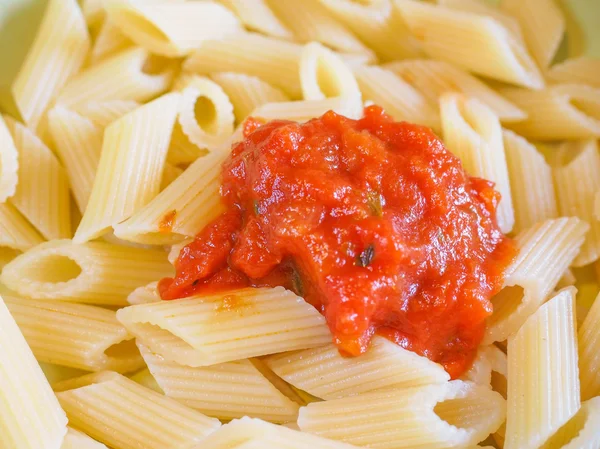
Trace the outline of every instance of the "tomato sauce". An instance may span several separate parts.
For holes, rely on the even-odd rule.
[[[383,335],[405,348],[441,363],[453,378],[459,376],[470,364],[483,335],[486,318],[493,312],[490,298],[502,288],[504,270],[517,253],[513,241],[503,235],[496,224],[496,210],[500,197],[490,182],[466,175],[460,162],[428,128],[403,122],[395,122],[377,106],[366,107],[364,118],[355,121],[330,112],[303,124],[284,121],[247,122],[245,140],[235,145],[223,167],[221,192],[227,211],[199,233],[194,241],[183,248],[177,261],[175,279],[163,279],[158,286],[163,299],[174,299],[198,293],[250,286],[284,286],[297,292],[323,313],[342,354],[356,356],[366,351],[373,334]]]

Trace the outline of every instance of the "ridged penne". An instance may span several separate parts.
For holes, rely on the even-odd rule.
[[[330,342],[332,338],[322,315],[301,298],[281,287],[273,288],[250,288],[230,291],[209,296],[196,296],[184,299],[131,306],[117,311],[117,317],[140,343],[169,360],[189,366],[205,366],[280,352],[320,346]]]
[[[487,387],[468,382],[454,381],[445,383],[367,393],[329,401],[312,403],[300,409],[298,424],[301,430],[324,437],[349,443],[381,449],[463,447],[476,444],[498,428],[504,420],[506,411],[505,400],[497,393]]]
[[[240,123],[258,107],[268,103],[284,102],[290,99],[281,89],[275,87],[255,76],[232,72],[211,73],[211,78],[220,85],[231,101],[237,122]]]
[[[226,420],[248,416],[276,423],[296,421],[299,405],[285,396],[263,376],[250,360],[243,360],[224,363],[206,367],[191,367],[177,364],[153,353],[142,345],[138,346],[150,372],[166,395],[190,407],[210,416]]]
[[[128,295],[127,300],[128,304],[133,305],[140,304],[144,304],[148,303],[157,302],[161,300],[157,287],[158,282],[156,281],[143,286],[137,288],[132,292]]]
[[[218,40],[212,40],[201,43],[197,50],[183,63],[184,70],[194,73],[203,74],[210,74],[214,72],[237,72],[258,77],[271,84],[282,89],[294,98],[301,98],[302,94],[298,67],[302,46],[294,43],[266,37],[253,33],[245,33]]]
[[[492,374],[500,370],[500,374],[506,377],[506,355],[498,348],[494,345],[490,345],[488,346],[481,346],[478,350],[477,355],[470,368],[461,375],[460,379],[466,381],[470,381],[480,385],[488,386],[492,387]]]
[[[45,241],[40,235],[25,218],[10,202],[6,203],[0,203],[0,248],[7,248],[19,251],[24,251]]]
[[[482,344],[504,341],[509,336],[517,332],[526,319],[543,304],[579,251],[589,227],[586,223],[574,217],[562,217],[539,223],[515,236],[519,254],[506,272],[503,290],[492,298],[493,314],[488,318],[486,333]]]
[[[583,84],[595,87],[600,89],[600,78],[597,73],[600,73],[600,59],[591,57],[582,56],[575,58],[569,58],[558,64],[554,65],[547,71],[546,76],[549,81],[555,83],[578,84]]]
[[[15,194],[9,199],[12,203],[46,239],[67,238],[71,236],[69,186],[65,171],[53,153],[35,134],[23,125],[9,117],[5,116],[5,122],[11,134],[18,153],[19,166],[18,175],[19,180]]]
[[[358,2],[351,0],[319,0],[338,20],[346,26],[384,61],[402,59],[419,55],[420,51],[418,44],[408,31],[406,25],[394,12],[391,0],[378,0],[366,2]]]
[[[219,2],[226,6],[236,14],[244,25],[250,30],[256,31],[276,38],[291,39],[293,36],[291,32],[274,13],[268,3],[264,0],[219,0]]]
[[[423,357],[402,348],[396,344],[382,337],[375,337],[366,353],[359,357],[343,357],[335,345],[331,345],[288,353],[275,354],[264,359],[265,363],[276,374],[290,384],[319,398],[327,400],[391,388],[403,388],[436,383],[443,383],[449,380],[449,376],[441,366]]]
[[[355,446],[336,441],[328,440],[309,433],[300,432],[287,425],[279,426],[254,418],[245,417],[241,419],[236,419],[225,425],[202,441],[202,449],[304,449],[308,448],[331,449],[359,449]]]
[[[444,142],[450,151],[460,158],[464,168],[471,176],[475,176],[489,180],[495,183],[495,189],[502,195],[497,210],[497,222],[502,232],[507,233],[512,230],[515,218],[507,165],[502,135],[502,129],[498,118],[491,109],[477,99],[467,98],[460,94],[447,93],[440,98],[440,111]]]
[[[597,192],[600,191],[600,179],[598,175],[600,171],[600,158],[596,139],[578,142],[566,143],[562,149],[565,155],[569,159],[567,163],[561,166],[553,167],[554,182],[558,205],[558,209],[561,215],[570,216],[576,216],[590,224],[590,232],[586,235],[586,239],[573,263],[574,266],[583,266],[593,262],[600,258],[600,222],[594,216],[594,205]]]
[[[526,120],[510,124],[510,128],[522,135],[529,138],[543,140],[598,138],[600,134],[600,89],[581,84],[561,84],[549,86],[543,90],[535,91],[512,88],[503,88],[500,92],[527,113]]]
[[[61,449],[108,449],[104,444],[100,443],[81,432],[70,427],[69,427],[65,436]]]
[[[337,51],[351,53],[366,54],[372,62],[375,57],[374,52],[367,47],[342,23],[334,18],[330,11],[318,0],[304,0],[299,3],[284,2],[276,0],[266,0],[270,7],[291,31],[296,40],[304,43],[313,42],[319,42]]]
[[[216,151],[204,157],[199,158],[191,165],[171,184],[161,192],[143,208],[126,221],[114,226],[115,235],[122,239],[141,243],[158,244],[171,244],[196,235],[205,226],[222,213],[225,209],[220,196],[220,179],[222,163],[228,155],[228,151]]]
[[[527,45],[532,55],[540,67],[544,69],[549,66],[559,47],[565,31],[565,20],[558,4],[551,0],[502,0],[500,3],[501,9],[505,11],[516,18],[520,24]]]
[[[1,297],[0,298],[0,361],[0,397],[0,432],[3,447],[25,449],[60,449],[64,437],[67,431],[67,419],[22,334]]]
[[[513,203],[515,222],[512,231],[517,233],[542,221],[557,217],[558,213],[551,168],[541,153],[539,153],[535,146],[522,137],[508,130],[503,130],[503,138]]]
[[[509,122],[523,120],[526,116],[524,112],[490,88],[486,84],[455,65],[441,61],[421,59],[415,59],[394,62],[384,65],[386,69],[390,70],[417,89],[434,107],[438,108],[439,98],[443,93],[454,92],[462,93],[466,96],[476,98],[488,106],[498,117],[502,121]]]
[[[130,372],[140,369],[144,363],[135,345],[133,338],[117,320],[114,311],[98,307],[80,304],[72,304],[54,301],[43,301],[13,297],[4,295],[6,304],[38,361],[90,371],[111,370],[122,372]]]
[[[437,109],[430,105],[425,97],[416,89],[392,72],[377,66],[363,66],[355,69],[355,75],[364,99],[372,101],[381,106],[396,120],[406,120],[436,129],[440,129],[440,119]]]
[[[598,331],[598,326],[600,326],[600,302],[597,295],[594,301],[578,331],[579,349],[579,362],[582,400],[587,400],[596,396],[600,395],[600,335]]]
[[[106,371],[84,376],[76,380],[72,389],[64,389],[67,385],[59,388],[57,396],[72,425],[99,441],[115,449],[167,449],[192,448],[206,436],[220,427],[220,422],[216,419],[208,417],[114,372]]]
[[[120,118],[124,115],[132,111],[140,106],[140,103],[132,100],[110,100],[108,101],[92,102],[84,104],[75,108],[75,111],[89,119],[96,125],[105,128],[114,121]]]
[[[41,244],[24,253],[5,266],[0,277],[0,281],[20,295],[35,299],[55,300],[110,305],[127,305],[127,296],[135,289],[150,282],[172,274],[173,270],[166,257],[166,253],[160,250],[148,250],[117,245],[101,242],[94,242],[78,245],[66,240],[58,240]]]
[[[580,406],[580,390],[578,374],[578,360],[574,300],[575,288],[568,288],[560,292],[531,315],[514,336],[508,339],[508,379],[506,436],[504,449],[538,448],[576,414]]]
[[[543,449],[593,449],[600,446],[600,433],[598,429],[600,425],[600,397],[595,397],[581,404],[579,411],[540,448]]]
[[[192,143],[183,131],[179,122],[176,122],[174,126],[168,151],[167,158],[167,163],[180,167],[187,167],[200,157],[207,155],[208,150],[199,148],[198,146]]]
[[[120,31],[119,27],[109,20],[104,20],[94,41],[88,60],[89,65],[94,65],[109,56],[117,53],[133,45],[132,41]]]
[[[268,120],[289,120],[299,122],[304,122],[322,115],[331,110],[336,113],[352,119],[357,119],[363,116],[363,104],[359,93],[357,95],[328,98],[320,100],[306,100],[270,103],[261,105],[251,113],[252,117]]]
[[[8,128],[7,127],[1,114],[0,115],[0,203],[2,203],[15,194],[18,180],[18,152]]]
[[[177,93],[172,93],[163,96],[135,110],[112,123],[105,131],[101,155],[89,201],[81,222],[74,236],[74,241],[80,243],[99,237],[115,225],[128,218],[147,204],[159,193],[162,175],[173,128],[180,106],[181,96]]]
[[[101,21],[105,17],[105,13],[103,5],[105,0],[82,0],[81,5],[82,11],[86,21],[89,27],[92,28]]]
[[[184,56],[190,53],[203,41],[209,39],[218,39],[241,31],[242,27],[236,16],[223,6],[214,2],[141,2],[137,0],[105,0],[105,6],[109,19],[120,28],[121,32],[137,44],[156,54],[172,57]]]
[[[69,80],[58,96],[56,103],[78,110],[87,103],[98,102],[105,102],[113,100],[131,100],[141,102],[149,100],[166,91],[170,86],[174,78],[175,68],[172,62],[165,61],[155,64],[149,52],[143,48],[136,47],[122,51],[107,58],[95,65],[88,68]]]
[[[164,395],[164,393],[150,372],[147,368],[146,368],[128,377],[137,383],[153,390],[159,393]]]
[[[394,0],[397,9],[411,31],[420,41],[424,50],[430,57],[455,64],[471,72],[498,80],[534,89],[543,88],[544,81],[535,63],[521,42],[497,21],[488,16],[455,10],[444,6],[410,0]]]
[[[84,62],[90,47],[90,40],[85,20],[76,0],[50,0],[47,5],[43,20],[37,32],[36,37],[20,69],[11,89],[16,105],[22,118],[29,127],[35,129],[50,102],[70,77],[78,71]]]

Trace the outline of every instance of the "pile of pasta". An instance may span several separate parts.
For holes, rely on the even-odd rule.
[[[562,12],[552,0],[503,0],[498,8],[480,0],[362,0],[244,0],[198,1],[156,0],[82,0],[49,0],[37,35],[12,86],[13,105],[0,117],[0,448],[4,449],[134,449],[475,448],[478,444],[508,449],[600,448],[600,302],[597,270],[600,266],[600,60],[583,56],[552,63],[567,26]],[[173,274],[173,263],[183,245],[222,211],[219,192],[221,166],[247,117],[304,121],[330,110],[357,119],[368,103],[380,104],[392,117],[433,127],[470,174],[494,181],[502,196],[497,219],[503,231],[515,237],[520,253],[507,272],[504,289],[493,299],[494,311],[474,364],[461,378],[452,381],[441,366],[376,336],[367,354],[353,359],[339,356],[323,317],[300,297],[280,287],[249,289],[161,302],[156,281]]]

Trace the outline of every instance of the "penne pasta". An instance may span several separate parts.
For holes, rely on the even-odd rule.
[[[57,385],[58,391],[57,396],[72,425],[99,441],[115,449],[136,449],[142,447],[149,449],[161,449],[192,448],[206,436],[221,426],[219,421],[192,410],[121,375],[110,371],[105,371],[84,376],[61,386]]]
[[[105,445],[94,440],[85,434],[79,431],[69,427],[65,436],[61,449],[108,449]]]
[[[571,58],[567,59],[560,63],[554,65],[547,71],[546,76],[549,81],[554,83],[577,84],[583,84],[598,88],[600,88],[600,80],[598,76],[600,72],[600,60],[596,58],[581,56],[583,57]]]
[[[67,419],[16,323],[0,296],[0,346],[3,350],[0,354],[0,409],[0,432],[3,446],[8,448],[31,449],[60,449],[64,437],[67,431]]]
[[[501,376],[506,380],[507,372],[507,365],[506,354],[494,345],[482,346],[478,350],[476,358],[471,366],[459,379],[473,382],[480,385],[488,386],[499,392],[506,399],[506,392],[495,388],[496,380],[493,376],[495,374]]]
[[[208,151],[201,149],[190,141],[183,131],[179,122],[175,122],[167,155],[167,162],[173,166],[186,167],[193,163],[196,159],[207,155]]]
[[[5,250],[9,249],[16,250],[17,254],[22,251],[25,251],[45,241],[40,235],[25,218],[12,204],[8,203],[0,203],[0,249]]]
[[[312,403],[300,409],[298,424],[301,430],[324,437],[349,443],[376,448],[410,448],[463,447],[474,445],[499,427],[505,418],[505,402],[501,395],[484,386],[477,385],[470,382],[454,381],[445,383],[367,393],[329,401]]]
[[[102,21],[105,16],[104,7],[104,0],[82,0],[81,5],[83,14],[87,23],[89,27],[92,27],[98,23]]]
[[[598,433],[598,426],[600,423],[600,398],[596,397],[582,403],[578,413],[560,429],[540,448],[543,449],[552,449],[556,448],[565,449],[592,449],[600,445],[600,433]]]
[[[88,58],[88,65],[94,65],[106,58],[132,46],[133,42],[121,32],[117,25],[110,21],[105,19],[100,27]]]
[[[152,281],[172,274],[172,268],[166,258],[167,254],[159,250],[148,250],[110,244],[103,242],[94,242],[76,245],[66,239],[44,243],[35,247],[21,255],[5,266],[0,277],[0,281],[19,295],[34,299],[55,300],[110,305],[127,305],[127,296],[135,289]]]
[[[600,89],[580,84],[562,84],[547,87],[546,89],[538,91],[530,91],[510,88],[500,90],[501,94],[505,96],[526,112],[528,117],[523,121],[510,124],[510,128],[522,135],[529,138],[543,140],[575,139],[596,138],[600,135]]]
[[[220,0],[218,1],[235,13],[246,27],[250,30],[265,34],[276,38],[289,39],[293,37],[291,32],[274,13],[266,0]]]
[[[576,266],[583,266],[593,262],[600,258],[600,222],[594,218],[594,204],[597,192],[600,191],[600,180],[597,175],[600,169],[600,156],[596,140],[587,140],[578,142],[566,143],[561,151],[568,159],[565,164],[553,168],[554,183],[560,215],[576,216],[590,224],[590,229],[579,253],[572,264]]]
[[[206,366],[279,352],[321,346],[331,341],[331,336],[323,318],[313,307],[291,292],[278,288],[250,288],[230,291],[226,293],[132,306],[117,311],[118,320],[134,335],[139,343],[167,359],[188,366]]]
[[[153,390],[159,393],[164,395],[164,393],[150,372],[150,371],[146,368],[131,376],[130,375],[130,379],[141,385]]]
[[[240,32],[242,28],[237,18],[227,8],[214,2],[142,2],[138,0],[105,0],[105,6],[109,19],[128,37],[138,45],[153,53],[170,57],[177,57],[184,56],[190,53],[202,42],[209,39],[217,39]]]
[[[18,170],[19,166],[18,159],[18,152],[10,133],[1,114],[0,115],[0,203],[2,203],[15,194],[18,180]]]
[[[508,340],[508,372],[507,417],[505,449],[539,447],[576,414],[580,406],[580,389],[578,375],[578,360],[573,287],[561,291],[531,315],[515,335]]]
[[[15,194],[10,198],[11,202],[46,239],[66,238],[71,236],[69,196],[69,185],[65,171],[50,149],[32,132],[23,125],[9,117],[5,116],[5,122],[11,134],[18,152],[19,166],[18,176],[19,180]]]
[[[363,105],[359,94],[351,96],[345,96],[330,98],[319,100],[309,100],[269,103],[261,105],[250,114],[253,117],[266,120],[289,120],[299,122],[305,122],[313,118],[319,117],[329,111],[354,119],[359,119],[363,114]]]
[[[111,370],[122,372],[130,372],[140,369],[143,365],[143,361],[135,345],[133,338],[117,320],[114,311],[87,305],[51,301],[41,301],[5,296],[5,302],[8,308],[38,361],[90,371]]]
[[[37,32],[36,37],[12,85],[11,92],[21,117],[30,128],[35,129],[51,101],[68,79],[80,69],[84,62],[90,46],[90,40],[84,18],[76,0],[50,0],[47,5],[43,20]]]
[[[137,288],[129,294],[127,298],[127,302],[129,305],[146,304],[146,303],[159,302],[161,298],[157,288],[159,282],[155,281],[143,286]]]
[[[183,173],[183,169],[182,169],[167,162],[164,169],[161,184],[161,191],[165,189],[169,185]]]
[[[74,108],[76,112],[91,120],[96,125],[102,128],[105,128],[114,121],[120,118],[124,115],[141,106],[140,104],[132,100],[112,100],[110,101],[85,103],[79,107]]]
[[[354,72],[364,99],[375,103],[383,107],[387,113],[397,120],[406,120],[438,129],[440,128],[440,119],[436,108],[432,107],[421,93],[392,72],[377,66],[365,66],[356,68]]]
[[[466,98],[460,94],[444,94],[440,99],[440,110],[444,141],[448,149],[461,159],[464,168],[471,175],[486,179],[495,183],[495,189],[500,193],[501,197],[497,210],[497,220],[501,231],[507,233],[512,230],[515,219],[506,158],[502,135],[502,129],[497,116],[485,105],[476,99]]]
[[[455,64],[471,72],[505,82],[533,89],[543,88],[544,81],[535,63],[522,43],[505,28],[502,24],[490,17],[474,13],[455,10],[447,7],[411,0],[394,0],[397,9],[413,34],[422,44],[424,52],[430,57]]]
[[[503,136],[504,148],[505,150],[514,210],[515,223],[512,230],[517,233],[539,222],[557,217],[558,213],[551,168],[542,155],[538,151],[535,146],[522,137],[508,130],[503,130]],[[568,213],[564,215],[572,215]]]
[[[515,238],[519,252],[518,256],[507,270],[505,275],[504,288],[492,298],[493,314],[488,318],[486,332],[482,344],[504,341],[508,336],[515,334],[527,319],[532,314],[543,304],[579,251],[589,226],[575,217],[561,217],[540,223],[518,234]]]
[[[280,392],[253,364],[250,360],[242,360],[205,367],[191,367],[177,364],[153,353],[142,345],[139,345],[140,351],[152,375],[165,394],[191,408],[213,417],[226,420],[248,416],[278,423],[282,423],[296,420],[299,406]]]
[[[264,359],[268,367],[276,374],[290,384],[319,398],[327,400],[392,388],[404,388],[449,381],[449,376],[441,366],[423,357],[402,348],[396,344],[382,337],[374,337],[368,352],[359,357],[343,357],[336,346],[331,345],[288,353],[275,354]]]
[[[59,382],[62,382],[66,380],[81,376],[88,373],[87,371],[56,365],[39,362],[40,366],[46,378],[51,386]]]
[[[579,341],[579,360],[581,388],[581,394],[582,400],[587,400],[600,395],[600,336],[598,333],[598,326],[600,323],[600,302],[596,296],[589,311],[579,329],[578,335]]]
[[[495,113],[502,122],[518,121],[525,118],[526,114],[513,104],[501,96],[475,77],[455,65],[441,61],[421,59],[415,59],[393,62],[383,66],[393,72],[403,80],[417,89],[429,102],[433,107],[437,108],[439,103],[439,97],[445,93],[452,92],[461,93],[468,97],[473,97],[485,104]]]
[[[213,81],[219,84],[228,97],[231,102],[237,123],[240,123],[254,111],[258,107],[268,103],[284,102],[290,99],[283,91],[278,88],[273,86],[257,77],[235,72],[219,72],[210,75]]]
[[[145,102],[168,90],[174,78],[175,68],[172,62],[160,60],[152,56],[146,49],[134,47],[111,56],[83,71],[71,79],[59,94],[56,103],[76,110],[84,108],[87,103],[108,102],[113,100]]]
[[[101,156],[89,200],[82,219],[73,239],[76,243],[82,243],[100,236],[107,232],[111,227],[128,218],[148,203],[159,193],[161,180],[173,127],[180,106],[181,94],[174,93],[163,96],[135,110],[112,123],[105,131]]]

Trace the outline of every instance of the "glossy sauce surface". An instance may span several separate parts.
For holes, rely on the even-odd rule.
[[[492,313],[491,296],[501,289],[504,271],[515,255],[514,243],[500,232],[494,215],[500,198],[490,182],[466,175],[459,161],[428,128],[403,122],[395,122],[375,106],[370,106],[361,120],[351,120],[331,112],[303,124],[275,120],[263,125],[255,121],[248,122],[244,141],[235,145],[222,170],[222,198],[228,211],[199,233],[194,241],[183,249],[176,263],[177,277],[161,281],[159,288],[163,299],[174,299],[198,293],[249,286],[282,285],[297,292],[324,314],[341,353],[355,356],[365,352],[374,333],[384,335],[398,344],[442,364],[454,378],[470,365],[483,334],[486,318]]]

